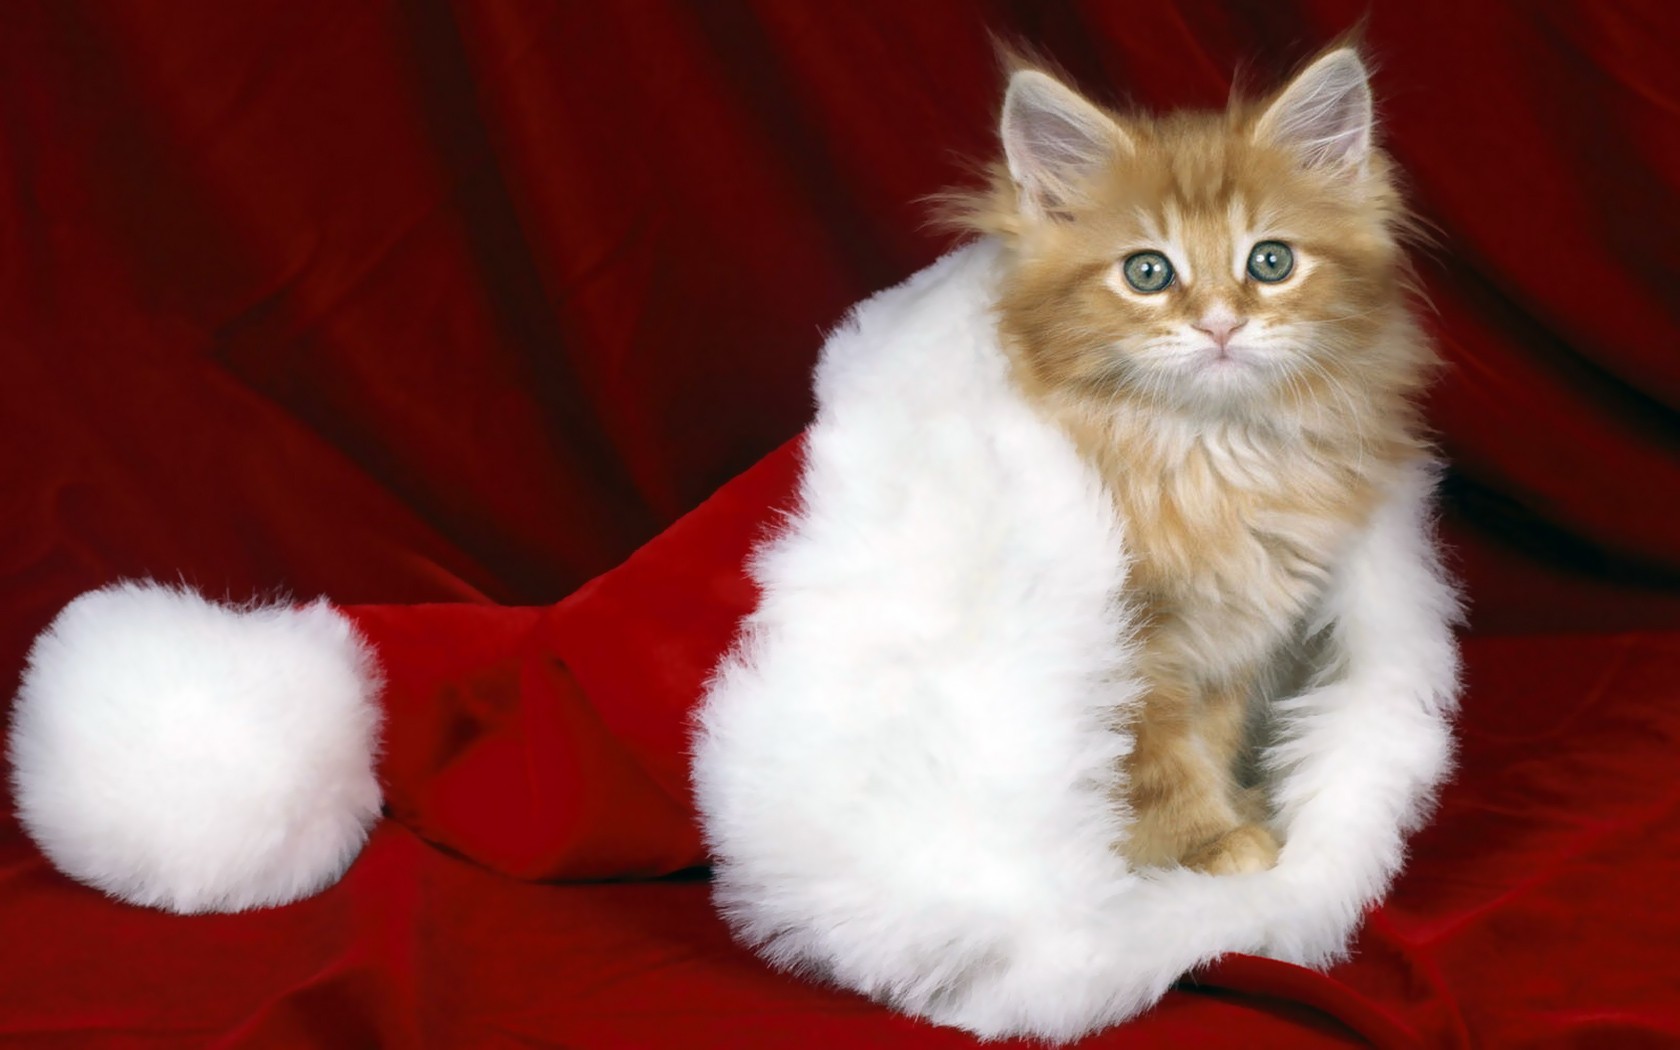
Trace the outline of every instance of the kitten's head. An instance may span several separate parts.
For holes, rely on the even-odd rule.
[[[1395,236],[1404,219],[1384,155],[1374,146],[1371,96],[1365,67],[1354,50],[1343,48],[1324,54],[1272,97],[1257,103],[1235,101],[1225,113],[1177,113],[1162,118],[1120,117],[1099,108],[1044,72],[1023,68],[1011,78],[1000,123],[1006,158],[990,192],[969,205],[970,225],[1005,236],[1013,260],[1000,305],[1003,328],[1030,381],[1048,389],[1112,399],[1127,396],[1215,416],[1264,413],[1385,372],[1401,384],[1416,365],[1383,334],[1401,312],[1401,256]]]

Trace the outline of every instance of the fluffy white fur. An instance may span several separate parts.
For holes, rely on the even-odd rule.
[[[380,723],[379,676],[370,654],[349,620],[326,604],[233,608],[157,584],[123,583],[85,594],[67,606],[34,644],[13,711],[9,742],[16,807],[23,826],[60,871],[124,900],[178,912],[231,911],[292,901],[336,881],[358,851],[382,801],[373,766]]]
[[[1421,820],[1452,753],[1448,723],[1456,689],[1455,599],[1432,554],[1428,471],[1406,479],[1340,567],[1315,624],[1320,656],[1303,692],[1277,703],[1277,740],[1265,754],[1284,852],[1275,870],[1219,878],[1185,870],[1130,872],[1111,846],[1126,830],[1115,801],[1136,685],[1127,675],[1124,532],[1097,479],[1058,430],[1038,418],[1008,383],[990,309],[998,249],[981,241],[861,305],[827,344],[817,376],[818,418],[808,434],[801,509],[755,561],[763,598],[718,672],[698,717],[693,774],[709,844],[717,861],[716,900],[740,936],[776,964],[834,981],[912,1013],[988,1037],[1027,1035],[1066,1041],[1147,1008],[1184,972],[1227,952],[1252,952],[1315,966],[1333,961],[1401,864],[1404,832]]]

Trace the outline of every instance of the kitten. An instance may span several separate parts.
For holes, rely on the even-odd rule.
[[[1064,427],[1099,471],[1121,513],[1132,563],[1130,589],[1146,624],[1139,640],[1147,686],[1127,767],[1133,830],[1119,848],[1135,866],[1182,864],[1216,874],[1261,870],[1274,864],[1279,846],[1237,776],[1251,704],[1303,629],[1343,550],[1401,467],[1427,450],[1416,402],[1434,358],[1410,315],[1401,240],[1407,223],[1387,158],[1375,145],[1366,67],[1353,49],[1324,53],[1268,101],[1234,101],[1225,113],[1175,113],[1157,118],[1106,112],[1042,71],[1023,67],[1011,77],[1000,123],[1006,158],[987,189],[961,202],[965,226],[1001,237],[1007,250],[998,317],[1015,379],[1034,404]]]

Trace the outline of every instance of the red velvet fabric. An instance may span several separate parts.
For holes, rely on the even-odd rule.
[[[0,831],[0,1033],[30,1045],[102,1046],[967,1045],[965,1040],[774,974],[729,944],[695,880],[575,885],[552,881],[667,873],[701,859],[683,777],[682,717],[752,594],[739,560],[790,490],[819,332],[860,296],[901,278],[945,249],[917,199],[965,177],[965,158],[986,155],[997,88],[987,31],[1040,46],[1092,89],[1153,106],[1218,104],[1236,64],[1267,81],[1366,11],[1343,3],[1040,4],[1035,2],[499,4],[278,2],[79,5],[24,1],[0,9],[0,560],[0,665],[17,668],[28,640],[74,593],[126,574],[183,578],[214,593],[326,592],[352,609],[393,672],[386,775],[392,814],[345,882],[312,901],[262,914],[185,920],[116,906],[50,872],[6,815]],[[1369,15],[1387,138],[1438,241],[1419,261],[1448,368],[1431,408],[1450,458],[1446,523],[1473,598],[1475,632],[1622,632],[1472,640],[1461,769],[1390,902],[1365,925],[1354,960],[1327,976],[1232,958],[1105,1043],[1619,1046],[1679,1043],[1676,759],[1680,627],[1680,364],[1674,250],[1680,170],[1680,21],[1664,0],[1608,5],[1411,3]],[[782,447],[685,519],[724,481]]]

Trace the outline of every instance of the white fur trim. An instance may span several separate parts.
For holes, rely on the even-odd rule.
[[[1137,697],[1126,673],[1123,530],[1097,480],[1062,434],[1035,415],[1007,382],[990,309],[997,247],[982,241],[860,306],[828,343],[817,376],[819,416],[808,434],[801,509],[754,564],[763,595],[700,709],[693,774],[709,844],[717,861],[715,897],[739,935],[776,964],[826,978],[919,1015],[991,1038],[1018,1034],[1065,1041],[1145,1009],[1185,972],[1226,952],[1255,952],[1315,965],[1333,959],[1400,865],[1403,830],[1416,823],[1451,754],[1447,723],[1456,681],[1452,594],[1434,563],[1428,533],[1429,476],[1410,477],[1340,568],[1323,614],[1337,671],[1284,705],[1283,735],[1269,755],[1286,844],[1277,868],[1263,874],[1216,877],[1183,870],[1131,873],[1111,848],[1126,826],[1113,801],[1129,736],[1114,725]]]
[[[129,902],[179,912],[232,911],[287,902],[314,893],[337,879],[355,856],[380,808],[374,761],[380,720],[378,670],[354,626],[328,604],[233,608],[157,584],[123,583],[85,594],[68,605],[34,643],[12,715],[9,749],[17,811],[24,828],[61,872]]]

